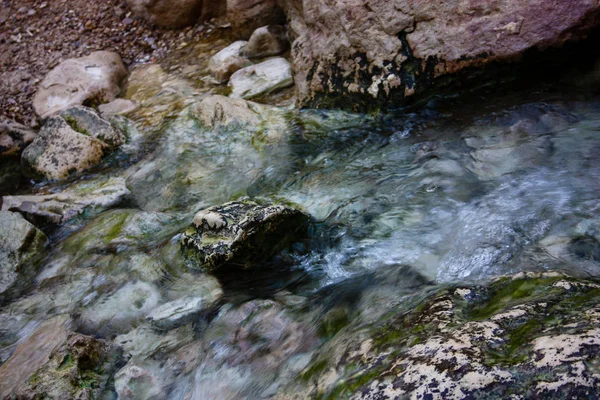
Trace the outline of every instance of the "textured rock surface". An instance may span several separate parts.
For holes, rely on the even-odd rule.
[[[244,57],[253,58],[258,58],[270,56],[279,55],[289,48],[289,43],[287,37],[286,32],[284,27],[279,25],[268,25],[257,29],[253,32],[247,43],[242,50],[241,53]]]
[[[90,105],[96,105],[114,100],[119,93],[121,81],[127,76],[127,71],[118,54],[106,51],[98,51],[84,57],[67,60],[61,63],[49,73],[40,84],[33,101],[34,110],[42,119],[74,106],[83,104]]]
[[[138,108],[138,104],[134,101],[125,99],[115,99],[109,103],[98,105],[98,111],[103,115],[125,115],[134,111]]]
[[[285,58],[277,57],[239,70],[232,75],[228,84],[233,88],[230,95],[233,98],[238,98],[249,99],[270,93],[293,85],[294,81],[290,64]]]
[[[572,3],[556,0],[522,0],[424,2],[419,0],[374,0],[367,3],[350,0],[344,0],[333,3],[323,0],[313,1],[309,4],[296,0],[287,0],[286,11],[294,39],[292,50],[298,98],[300,105],[314,105],[368,108],[370,104],[379,104],[396,101],[425,91],[435,85],[441,77],[457,73],[469,67],[483,67],[493,61],[514,60],[529,49],[560,45],[567,40],[585,35],[589,27],[597,24],[600,7],[596,0],[585,0]]]
[[[258,263],[265,260],[274,255],[302,235],[306,228],[307,216],[299,211],[282,205],[260,205],[252,201],[246,200],[232,202],[202,210],[195,215],[192,225],[183,235],[181,242],[186,255],[193,260],[202,268],[208,271],[215,271],[228,266],[244,269],[256,267]]]
[[[10,157],[19,156],[25,147],[33,141],[36,136],[36,132],[14,121],[8,120],[0,120],[0,157]]]
[[[285,23],[285,16],[282,10],[278,5],[277,0],[227,0],[227,18],[231,24],[235,33],[242,38],[248,38],[253,31],[261,26],[281,24]]]
[[[208,299],[200,297],[186,297],[164,304],[152,311],[147,318],[152,325],[160,329],[169,329],[189,323],[198,315],[209,308],[211,299]]]
[[[240,50],[249,42],[245,41],[237,41],[216,53],[209,61],[208,67],[211,74],[220,84],[227,81],[233,73],[242,68],[252,65],[252,62],[251,62],[240,55]]]
[[[480,398],[504,399],[514,394],[521,398],[548,398],[595,397],[599,395],[600,376],[597,371],[600,343],[598,296],[600,292],[600,284],[595,280],[582,280],[550,272],[541,274],[530,273],[501,278],[488,285],[478,286],[462,286],[439,290],[422,300],[411,301],[380,318],[376,323],[344,328],[320,350],[309,366],[300,375],[297,386],[293,384],[288,396],[282,393],[278,398],[305,398],[309,397],[369,399],[390,398]]]
[[[29,337],[24,340],[17,346],[16,350],[9,360],[0,367],[0,398],[4,399],[9,398],[19,386],[28,381],[39,368],[48,362],[51,355],[67,339],[70,321],[67,316],[61,315],[48,320],[39,326]]]
[[[43,248],[47,240],[46,236],[34,226],[23,218],[20,214],[11,212],[0,211],[0,298],[8,292],[18,288],[25,287],[35,271],[35,267],[33,262],[35,257]]]
[[[79,399],[98,398],[104,389],[119,357],[118,352],[111,346],[105,342],[92,337],[75,333],[70,333],[62,345],[51,353],[47,362],[38,368],[31,377],[21,384],[15,392],[17,398],[30,399],[44,398],[63,399]]]
[[[33,174],[42,175],[50,179],[63,179],[74,173],[80,173],[99,163],[104,156],[126,141],[125,136],[109,122],[98,116],[94,110],[83,106],[77,106],[62,112],[60,116],[54,116],[49,118],[36,138],[22,154],[22,162]]]
[[[70,186],[60,193],[45,195],[30,195],[8,196],[2,197],[1,211],[8,211],[19,212],[40,225],[47,224],[62,224],[85,211],[92,209],[97,210],[113,206],[123,201],[130,193],[126,186],[123,178],[104,178],[90,181],[86,181]]]

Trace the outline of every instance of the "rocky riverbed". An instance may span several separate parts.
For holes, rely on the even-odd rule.
[[[124,35],[160,34],[168,51],[134,59],[121,46],[88,49],[46,66],[34,93],[19,94],[18,105],[0,130],[0,399],[195,399],[598,398],[600,385],[600,105],[597,54],[592,51],[598,5],[582,2],[548,32],[537,28],[551,15],[531,14],[535,1],[507,2],[507,8],[477,3],[424,8],[407,1],[392,6],[376,0],[361,8],[342,0],[334,10],[317,0],[302,9],[296,1],[231,1],[211,4],[186,0],[167,8],[164,1],[72,5],[99,12],[109,22],[118,8]],[[67,3],[23,5],[37,11],[17,10],[9,1],[0,14],[6,27],[36,16],[38,9],[56,12]],[[472,49],[465,40],[444,45],[439,35],[450,20],[456,22],[450,37],[462,30],[489,35]],[[545,75],[529,54],[550,45],[566,47],[539,55],[540,59],[561,58]],[[464,79],[474,67],[485,82],[465,80],[460,90],[444,78]],[[500,65],[524,54],[522,71]],[[514,26],[503,10],[519,11],[522,19]],[[483,53],[504,39],[502,53]],[[16,55],[23,50],[12,41],[6,42]],[[301,108],[328,104],[344,109]],[[374,114],[351,110],[378,109]],[[29,109],[29,119],[16,116]],[[432,48],[440,51],[433,64]]]

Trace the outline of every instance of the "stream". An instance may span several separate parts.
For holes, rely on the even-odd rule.
[[[62,184],[42,182],[31,189],[38,193],[56,193],[75,183],[94,186],[111,179],[123,179],[130,193],[119,204],[87,211],[58,228],[47,230],[51,245],[31,288],[0,307],[0,362],[6,361],[18,344],[45,321],[57,315],[69,315],[77,323],[77,331],[119,344],[126,355],[104,397],[146,399],[198,399],[273,398],[305,369],[317,350],[333,339],[340,328],[327,326],[368,323],[415,297],[447,285],[486,281],[502,275],[553,270],[583,277],[600,276],[600,98],[569,88],[551,85],[514,93],[481,93],[463,97],[433,98],[417,111],[404,109],[377,116],[325,110],[296,110],[291,106],[257,108],[252,118],[207,123],[194,105],[204,97],[178,81],[162,91],[155,91],[129,121],[123,119],[131,141],[88,174]],[[191,268],[180,255],[179,239],[197,211],[245,196],[292,204],[311,216],[308,238],[274,259],[263,272],[211,277]],[[199,295],[215,299],[209,311],[178,327],[153,330],[145,317],[166,303]],[[165,122],[155,123],[161,111]]]

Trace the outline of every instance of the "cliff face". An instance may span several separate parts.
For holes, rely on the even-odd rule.
[[[598,0],[567,2],[560,0],[453,0],[441,2],[418,0],[284,0],[283,7],[287,13],[293,43],[292,52],[299,106],[336,106],[362,108],[371,105],[397,102],[436,86],[441,77],[454,75],[468,68],[480,69],[491,62],[515,61],[527,50],[560,46],[567,41],[585,37],[598,22],[600,13],[600,4]]]

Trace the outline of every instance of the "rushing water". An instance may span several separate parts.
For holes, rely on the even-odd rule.
[[[266,397],[276,392],[279,383],[292,378],[306,363],[318,342],[312,318],[292,306],[298,303],[340,301],[362,286],[352,277],[381,272],[385,278],[368,279],[370,299],[353,318],[372,318],[382,307],[373,306],[379,301],[400,302],[403,296],[432,281],[438,283],[480,279],[527,270],[562,269],[575,274],[600,275],[600,99],[549,92],[432,102],[416,113],[404,111],[376,117],[329,111],[283,111],[274,118],[274,126],[203,129],[185,110],[161,128],[122,151],[85,179],[94,181],[99,174],[125,177],[132,193],[127,202],[114,209],[84,215],[52,233],[51,250],[32,289],[2,308],[2,361],[8,357],[17,343],[50,316],[67,313],[78,318],[80,330],[121,344],[155,381],[138,387],[139,393],[155,390],[171,398],[207,398]],[[223,305],[208,319],[165,332],[150,331],[144,317],[161,304],[214,289],[214,285],[186,269],[178,250],[178,236],[199,209],[244,195],[292,202],[313,217],[310,239],[279,259],[291,273],[243,277],[231,287],[245,300],[266,295],[277,300],[278,308],[259,302],[240,304],[240,297],[226,295]],[[239,326],[246,326],[245,335],[259,335],[263,344],[233,345],[232,335],[240,335]],[[191,351],[194,362],[180,361]],[[173,353],[183,367],[172,366]],[[53,191],[59,187],[41,186],[38,190]],[[294,318],[283,311],[289,307],[295,310]]]

